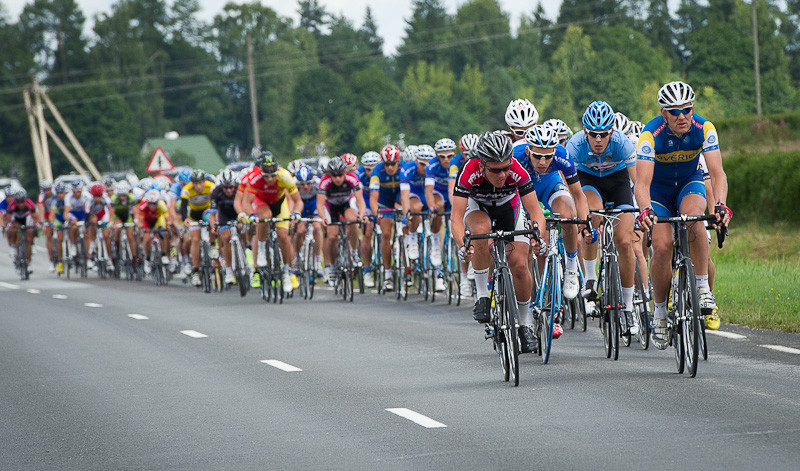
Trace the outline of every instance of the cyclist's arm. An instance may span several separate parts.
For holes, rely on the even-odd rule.
[[[363,196],[362,192],[360,189],[356,191],[355,196],[358,209],[359,213],[359,216],[363,218],[364,217],[366,216],[366,205]]]
[[[303,204],[299,191],[294,192],[289,194],[287,199],[288,201],[288,209],[290,215],[296,212],[302,212]]]
[[[540,231],[543,231],[546,226],[543,212],[536,195],[536,191],[532,191],[521,197],[521,201],[529,216],[532,222],[537,222]]]
[[[589,212],[588,205],[588,201],[582,189],[580,181],[569,184],[568,187],[569,191],[575,203],[578,218],[586,220],[588,217]]]
[[[713,190],[713,196],[717,198],[713,201],[715,205],[717,202],[726,203],[728,191],[728,187],[727,178],[723,168],[720,149],[716,149],[711,151],[707,151],[703,153],[704,154]]]
[[[180,203],[180,215],[182,219],[186,219],[188,212],[189,206],[189,202],[188,198],[181,198]]]
[[[654,166],[654,161],[639,159],[636,164],[637,178],[635,185],[635,197],[638,205],[641,210],[652,207],[650,188],[652,182]]]
[[[379,193],[380,192],[371,190],[370,193],[370,207],[373,214],[373,215],[378,216],[379,207],[378,203],[379,197]]]
[[[632,183],[635,185],[635,184],[637,180],[637,174],[636,165],[632,165],[632,166],[627,167],[627,170]]]
[[[467,207],[468,199],[460,196],[455,196],[452,201],[451,206],[451,229],[454,241],[461,247],[465,244],[463,240],[465,230],[464,217]]]
[[[433,190],[435,189],[433,184],[428,185],[426,182],[425,189],[425,196],[427,205],[429,210],[435,209],[435,202]]]
[[[319,214],[323,225],[327,225],[328,221],[327,220],[325,208],[326,208],[327,198],[326,194],[323,192],[318,192],[317,197],[317,211]]]
[[[400,199],[401,203],[402,212],[403,216],[407,215],[407,214],[410,209],[410,189],[406,190],[405,189],[401,189]]]
[[[252,204],[255,198],[255,194],[248,191],[244,193],[241,209],[247,216],[254,214],[254,212],[252,208]]]

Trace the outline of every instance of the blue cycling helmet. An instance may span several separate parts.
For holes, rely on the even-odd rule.
[[[298,182],[306,182],[311,181],[314,175],[312,169],[306,165],[302,165],[298,168],[295,176]]]
[[[603,101],[595,101],[589,105],[583,115],[582,122],[587,129],[594,131],[608,130],[613,128],[616,119],[613,110],[609,104]]]
[[[191,179],[192,170],[188,168],[183,168],[178,172],[177,176],[177,180],[182,183],[188,183],[192,180]]]

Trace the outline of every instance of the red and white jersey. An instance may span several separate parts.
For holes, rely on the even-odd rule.
[[[338,205],[345,204],[353,198],[356,192],[361,190],[361,183],[358,177],[353,173],[346,173],[343,184],[338,186],[333,183],[333,178],[329,175],[324,175],[320,181],[318,193],[326,196],[326,202],[332,205]]]
[[[516,159],[511,157],[511,165],[505,183],[502,187],[496,187],[485,178],[484,172],[480,159],[471,159],[465,163],[458,176],[456,185],[454,189],[454,196],[473,199],[480,203],[491,205],[502,205],[534,191],[534,186],[529,174]]]

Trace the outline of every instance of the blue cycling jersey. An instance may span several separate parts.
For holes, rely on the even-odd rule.
[[[5,198],[1,201],[0,202],[0,211],[7,211],[8,205],[8,200],[9,199]]]
[[[567,149],[563,145],[558,145],[555,149],[555,155],[550,165],[544,175],[549,173],[561,171],[568,183],[577,178],[577,172],[576,167]],[[518,141],[513,148],[514,156],[530,174],[535,185],[538,174],[528,156],[525,152],[527,145],[526,141]]]
[[[369,198],[370,190],[369,188],[370,184],[370,177],[366,173],[364,166],[360,165],[356,170],[355,174],[361,183],[362,188],[362,192],[365,202],[369,203]]]
[[[614,130],[608,145],[603,153],[599,156],[593,152],[584,131],[576,133],[566,144],[566,149],[575,163],[577,170],[599,177],[603,177],[635,165],[636,161],[636,149],[627,137],[617,130]]]
[[[700,153],[719,149],[718,136],[714,126],[711,122],[695,114],[692,118],[689,131],[683,136],[679,138],[672,134],[667,126],[663,116],[658,116],[646,124],[640,137],[637,150],[638,160],[654,161],[653,179],[655,183],[675,185],[696,174],[699,164]]]
[[[176,181],[171,185],[169,191],[168,189],[168,194],[172,196],[175,200],[179,200],[181,196],[181,192],[183,187],[187,183],[181,183],[180,181]]]
[[[386,207],[393,207],[394,203],[399,202],[400,188],[400,175],[402,168],[397,171],[394,175],[387,174],[383,161],[374,168],[370,177],[369,184],[370,192],[379,192],[378,201],[380,205]]]
[[[449,179],[456,180],[459,172],[463,167],[466,160],[464,154],[460,153],[454,156],[450,161],[449,166]]]
[[[425,205],[425,174],[424,169],[421,175],[418,169],[417,162],[413,161],[405,163],[401,168],[400,172],[400,190],[409,190],[411,194],[417,196]]]
[[[448,198],[448,189],[449,169],[441,164],[438,159],[431,159],[425,169],[425,186],[434,186],[434,192],[438,192],[447,202]]]

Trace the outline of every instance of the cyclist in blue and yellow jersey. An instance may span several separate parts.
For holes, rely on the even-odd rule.
[[[55,254],[58,261],[56,267],[57,274],[62,274],[64,270],[63,262],[60,261],[63,259],[63,243],[65,223],[64,214],[64,210],[65,198],[69,189],[65,183],[61,182],[54,185],[54,191],[55,195],[53,200],[52,209],[49,215],[49,222],[53,227],[56,232],[56,241]]]
[[[372,212],[369,206],[370,196],[370,179],[374,168],[382,161],[379,153],[374,151],[369,151],[361,156],[361,166],[358,167],[355,173],[361,182],[364,201],[367,203],[367,216],[373,216]],[[374,275],[371,271],[370,264],[372,256],[372,238],[374,227],[371,219],[367,219],[362,225],[363,235],[361,242],[360,248],[364,269],[364,277],[365,287],[370,288],[375,287]]]
[[[456,155],[450,160],[449,167],[448,196],[452,204],[454,191],[459,173],[467,161],[473,157],[473,151],[477,145],[480,137],[476,134],[469,133],[462,136],[459,142],[459,147],[462,152]],[[460,295],[465,298],[472,295],[471,279],[474,279],[470,265],[459,260],[460,268]]]
[[[659,349],[667,348],[667,299],[672,273],[671,260],[673,248],[673,234],[670,225],[654,225],[650,218],[667,217],[683,214],[696,217],[704,214],[707,205],[705,187],[698,162],[700,153],[704,155],[716,201],[714,209],[720,224],[727,227],[733,213],[725,204],[728,191],[727,177],[723,169],[717,133],[713,124],[694,113],[695,94],[690,86],[682,81],[666,83],[658,92],[657,97],[662,113],[646,124],[638,142],[638,178],[635,189],[637,202],[643,209],[639,217],[640,226],[653,232],[653,257],[651,261],[651,276],[655,301],[653,340]],[[709,243],[702,224],[692,224],[689,229],[690,253],[694,267],[701,309],[705,315],[711,314],[716,305],[708,280]]]
[[[192,267],[191,280],[192,285],[199,287],[201,283],[199,271],[200,261],[200,247],[201,243],[199,221],[204,220],[211,205],[211,194],[215,186],[212,182],[207,180],[205,172],[201,170],[194,170],[191,175],[191,182],[183,187],[181,193],[180,215],[188,232]]]
[[[370,179],[370,208],[377,219],[382,231],[381,246],[385,272],[385,278],[384,289],[389,291],[393,289],[393,285],[391,273],[391,244],[393,225],[393,216],[389,213],[381,213],[380,209],[394,209],[400,206],[400,181],[399,166],[401,157],[399,149],[393,145],[387,145],[380,151],[381,161],[373,170]]]
[[[421,221],[420,216],[407,216],[409,212],[420,212],[427,209],[427,203],[425,199],[425,168],[429,160],[434,157],[435,153],[429,145],[420,145],[413,149],[412,160],[401,166],[400,172],[400,200],[406,228],[405,241],[407,257],[411,260],[419,259],[419,247],[416,232]],[[420,148],[424,151],[421,156],[419,152]]]
[[[567,150],[577,166],[578,176],[590,210],[604,209],[604,203],[613,203],[616,209],[633,208],[633,197],[630,190],[631,180],[635,181],[636,150],[625,135],[614,129],[615,119],[614,111],[608,103],[601,101],[595,101],[588,106],[582,117],[584,129],[574,135],[567,143]],[[627,326],[634,326],[632,334],[639,332],[632,319],[635,270],[635,257],[632,246],[634,223],[633,213],[623,213],[618,216],[619,224],[614,227],[615,244],[619,255],[619,267],[622,289],[623,309],[627,317]],[[583,248],[584,272],[586,283],[585,290],[589,291],[589,299],[596,299],[596,271],[597,245],[594,236],[591,243],[585,243]],[[599,227],[601,217],[593,217],[594,228]]]
[[[524,141],[514,147],[514,155],[530,174],[538,200],[544,204],[545,208],[566,218],[578,217],[586,220],[588,216],[588,202],[583,192],[574,162],[565,148],[559,144],[559,135],[547,125],[535,125],[526,132]],[[566,299],[574,299],[579,292],[578,259],[578,248],[579,238],[578,227],[573,224],[564,224],[562,228],[566,257],[563,292]],[[544,267],[544,257],[540,258],[540,267]],[[544,232],[544,238],[548,237],[548,233]]]

